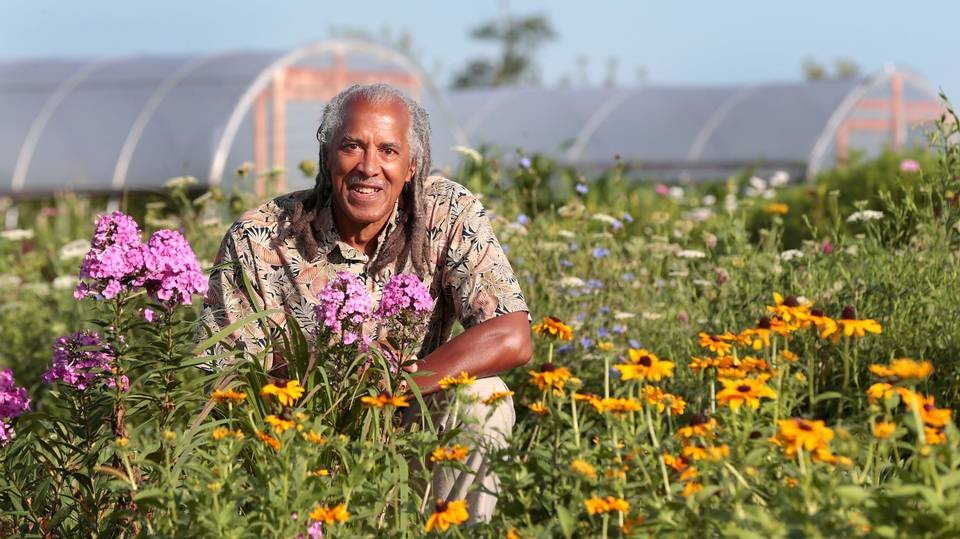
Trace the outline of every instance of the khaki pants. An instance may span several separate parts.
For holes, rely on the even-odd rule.
[[[472,472],[466,472],[447,466],[435,466],[432,471],[431,498],[439,498],[447,501],[466,500],[471,523],[489,521],[495,509],[500,480],[492,473],[488,472],[487,455],[491,450],[505,447],[516,419],[512,398],[507,397],[489,406],[481,402],[493,393],[507,391],[507,385],[498,377],[490,377],[477,380],[474,384],[463,388],[460,401],[455,407],[452,402],[452,391],[440,391],[424,398],[430,412],[434,427],[441,433],[459,426],[467,435],[460,443],[472,449],[465,463]],[[404,412],[404,423],[408,425],[420,419],[421,415],[418,403],[414,404]]]

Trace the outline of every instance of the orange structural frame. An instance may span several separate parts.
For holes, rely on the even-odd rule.
[[[940,102],[929,100],[916,100],[906,101],[903,96],[904,80],[901,74],[895,73],[890,76],[890,95],[889,99],[875,98],[865,98],[858,103],[852,114],[839,125],[836,134],[836,155],[838,164],[845,163],[849,155],[850,135],[855,132],[863,132],[888,133],[891,147],[894,151],[902,149],[906,142],[907,126],[936,121],[946,110]]]
[[[276,169],[283,169],[286,165],[286,105],[290,102],[326,102],[350,84],[385,82],[405,89],[415,97],[419,94],[422,82],[417,75],[398,71],[374,70],[347,70],[342,54],[335,54],[330,68],[314,68],[290,66],[279,69],[275,72],[269,85],[257,95],[253,108],[253,125],[254,165],[257,176],[255,188],[258,195],[263,196],[266,192],[266,173],[271,166]],[[286,190],[285,175],[279,171],[277,189],[282,192]]]

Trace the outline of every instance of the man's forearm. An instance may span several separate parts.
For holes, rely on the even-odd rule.
[[[422,372],[428,371],[434,373],[414,378],[421,392],[427,394],[437,391],[439,380],[445,376],[452,376],[464,371],[473,376],[482,377],[490,376],[510,370],[526,363],[532,355],[532,345],[527,312],[516,312],[493,318],[471,328],[444,344],[418,363],[418,370]]]

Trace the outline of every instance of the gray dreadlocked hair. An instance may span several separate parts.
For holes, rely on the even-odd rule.
[[[410,119],[407,140],[415,167],[414,177],[402,190],[400,220],[381,246],[378,256],[372,262],[370,273],[375,274],[393,262],[399,267],[408,260],[419,275],[424,276],[427,269],[427,253],[426,216],[424,186],[431,168],[430,137],[431,133],[428,115],[424,108],[400,90],[388,84],[376,83],[364,85],[354,85],[336,95],[326,106],[316,135],[319,143],[318,174],[313,192],[303,200],[295,200],[286,217],[287,224],[280,233],[278,241],[282,242],[291,235],[295,238],[309,259],[315,258],[318,248],[311,226],[319,210],[329,203],[332,192],[332,180],[329,168],[329,150],[344,122],[347,105],[357,99],[376,104],[400,101],[406,106]]]

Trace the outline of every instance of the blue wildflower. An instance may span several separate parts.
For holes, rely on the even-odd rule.
[[[530,219],[524,213],[520,213],[516,218],[516,222],[518,225],[525,226],[529,223]]]
[[[574,347],[572,343],[569,343],[562,345],[555,350],[559,354],[565,354],[570,352],[573,351]]]
[[[601,306],[599,309],[600,314],[605,315],[609,314],[611,310],[610,309],[608,306]]]
[[[576,192],[582,195],[586,195],[588,191],[588,189],[586,185],[582,183],[577,183],[575,187]]]
[[[626,272],[622,274],[621,279],[624,281],[629,282],[634,280],[635,276],[633,272]]]
[[[588,291],[592,291],[597,290],[603,288],[603,283],[596,279],[591,279],[586,282],[586,287]]]
[[[631,339],[628,341],[631,348],[638,349],[642,347],[640,342],[635,339]]]
[[[630,223],[635,222],[633,218],[630,214],[625,212],[622,216],[622,220],[628,223]]]
[[[618,324],[614,326],[612,330],[614,333],[622,335],[626,332],[626,327]]]
[[[566,259],[561,259],[559,264],[563,267],[568,268],[573,266],[574,264],[570,261]]]
[[[614,230],[618,230],[622,228],[623,226],[622,222],[619,220],[614,220],[611,224],[611,225]]]
[[[609,255],[609,250],[603,247],[595,247],[592,252],[594,258],[599,259],[604,258]]]
[[[530,169],[532,165],[532,163],[529,157],[524,156],[520,158],[519,163],[518,163],[521,168],[526,169]]]
[[[580,338],[579,343],[580,344],[582,348],[589,348],[593,346],[594,342],[593,340],[585,336]]]
[[[601,339],[608,337],[610,333],[608,329],[604,327],[600,327],[597,331],[597,337]]]

